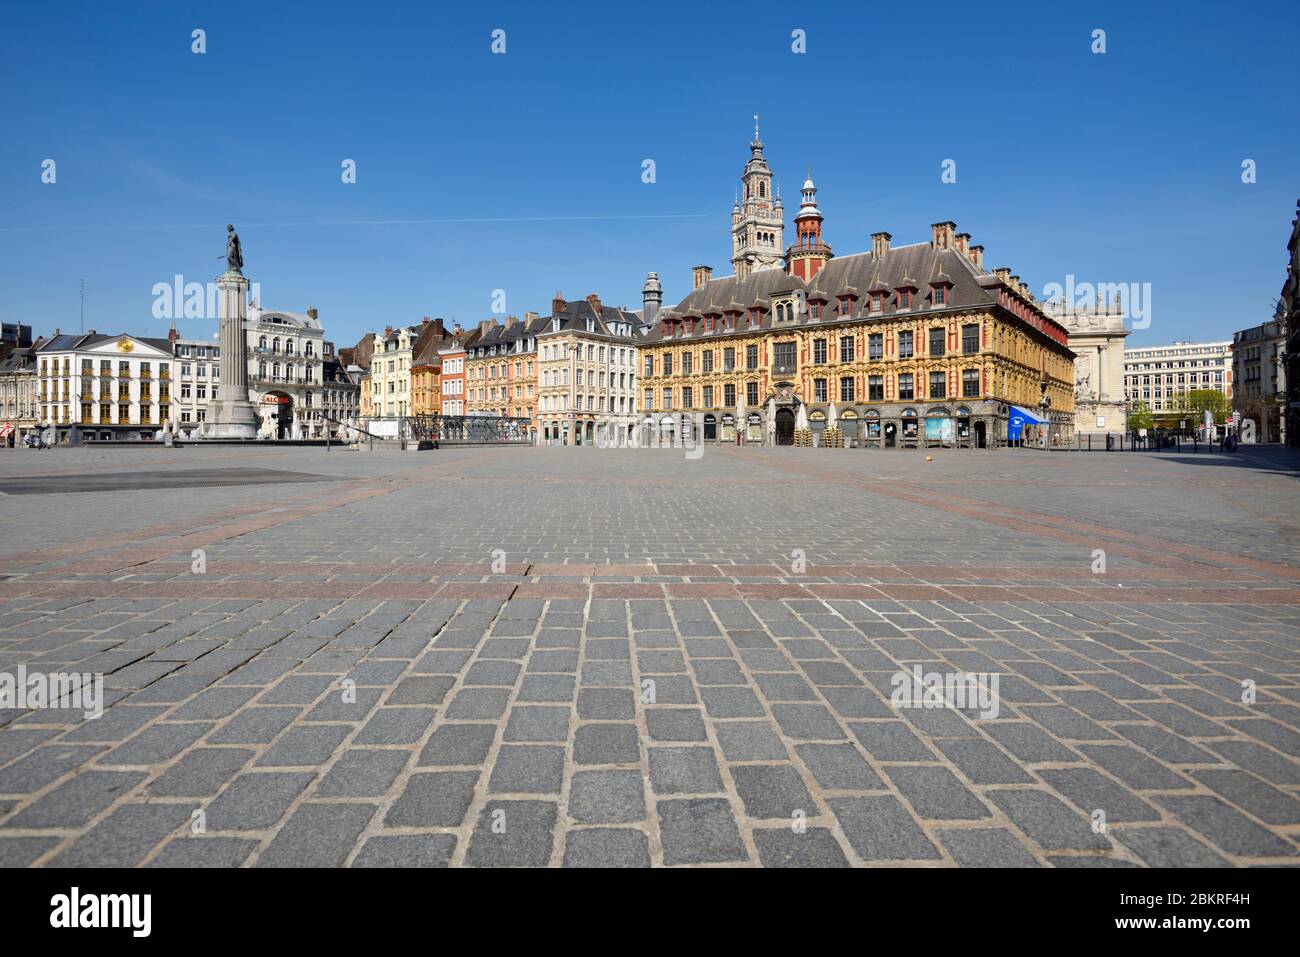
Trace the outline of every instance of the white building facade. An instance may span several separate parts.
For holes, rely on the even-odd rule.
[[[56,335],[35,350],[40,425],[54,432],[57,441],[155,440],[172,419],[173,351],[170,341],[129,335],[102,335],[92,331],[81,335]]]
[[[342,423],[354,424],[359,416],[359,388],[355,377],[339,364],[332,343],[326,340],[315,309],[302,313],[263,310],[254,302],[245,323],[245,358],[248,368],[250,398],[260,416],[259,437],[269,439],[322,439],[339,431]],[[175,341],[176,374],[175,405],[175,428],[181,437],[202,437],[207,405],[218,396],[220,348],[216,341],[181,339]]]
[[[1127,409],[1124,340],[1131,332],[1126,326],[1122,307],[1118,301],[1107,303],[1099,300],[1096,304],[1080,307],[1052,301],[1043,303],[1044,311],[1063,325],[1069,334],[1068,346],[1075,354],[1076,398],[1075,433],[1081,440],[1090,435],[1123,435],[1127,430]]]
[[[1232,341],[1194,343],[1183,341],[1155,347],[1128,348],[1124,350],[1125,395],[1131,407],[1140,402],[1155,413],[1177,411],[1177,396],[1196,390],[1214,389],[1224,394],[1230,408],[1233,396]]]

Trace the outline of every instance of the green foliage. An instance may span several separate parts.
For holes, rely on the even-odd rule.
[[[1128,417],[1128,425],[1131,430],[1146,429],[1154,428],[1154,418],[1149,407],[1145,402],[1137,401],[1133,406]]]

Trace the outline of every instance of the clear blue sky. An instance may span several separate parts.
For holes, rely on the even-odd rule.
[[[1152,283],[1153,324],[1130,344],[1223,337],[1267,318],[1285,275],[1285,245],[1300,189],[1295,2],[1241,4],[1013,3],[775,4],[355,4],[226,3],[131,2],[10,5],[0,37],[0,252],[5,286],[0,316],[46,332],[78,328],[78,279],[87,280],[87,328],[163,335],[166,324],[151,317],[152,287],[178,273],[204,283],[218,274],[227,221],[240,228],[249,278],[261,282],[264,306],[292,310],[318,307],[329,338],[350,345],[365,331],[439,314],[469,324],[490,316],[493,289],[505,289],[509,312],[548,311],[553,292],[638,307],[645,272],[659,271],[668,303],[686,295],[695,262],[729,273],[728,216],[756,113],[791,216],[808,162],[813,162],[828,240],[840,254],[869,249],[871,231],[889,229],[896,244],[929,239],[929,223],[950,218],[986,247],[988,265],[1008,265],[1037,291],[1071,273],[1083,281]],[[190,53],[192,29],[207,30],[207,54]],[[507,54],[490,53],[492,29],[507,30]],[[191,321],[182,334],[211,336],[216,322]],[[57,160],[57,184],[40,183],[43,159]],[[357,161],[358,183],[340,183],[342,160]],[[1258,183],[1242,185],[1241,161],[1257,161]],[[958,183],[940,183],[940,164],[956,159]],[[1107,53],[1090,52],[1092,29],[1106,29]],[[791,30],[806,30],[807,54],[791,53]],[[640,182],[644,158],[656,160],[657,183]]]

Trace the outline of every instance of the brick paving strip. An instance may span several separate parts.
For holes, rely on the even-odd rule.
[[[1296,863],[1300,829],[1300,566],[1288,563],[1295,511],[1201,544],[1187,538],[1198,519],[1171,512],[1152,535],[1113,519],[1094,524],[1038,492],[1064,459],[1097,475],[1080,489],[1124,487],[1153,499],[1145,473],[1202,509],[1220,497],[1287,489],[1286,476],[1200,477],[1183,463],[1031,454],[1013,460],[1023,477],[1005,478],[1006,457],[939,453],[934,477],[916,473],[914,457],[726,450],[693,463],[671,453],[461,450],[436,456],[343,458],[341,480],[214,509],[191,489],[179,519],[98,536],[84,510],[40,547],[0,558],[0,667],[105,672],[108,710],[95,722],[67,710],[0,712],[0,863],[8,865],[716,865],[1103,866]],[[918,664],[928,671],[998,672],[1000,715],[890,706],[891,677]],[[321,471],[311,452],[268,452],[280,467]],[[710,488],[725,488],[725,506],[751,497],[754,511],[716,510]],[[1105,548],[1108,574],[1089,573],[1090,551]],[[207,573],[190,572],[194,548],[207,551]],[[807,568],[793,570],[790,549],[807,551]],[[897,475],[859,475],[863,460]],[[1041,496],[1000,511],[989,504]],[[843,508],[844,494],[873,512]]]

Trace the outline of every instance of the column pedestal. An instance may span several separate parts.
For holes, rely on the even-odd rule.
[[[228,271],[218,279],[220,357],[218,399],[208,404],[204,428],[204,439],[257,439],[260,417],[249,398],[244,324],[246,317],[248,281],[239,271]]]

